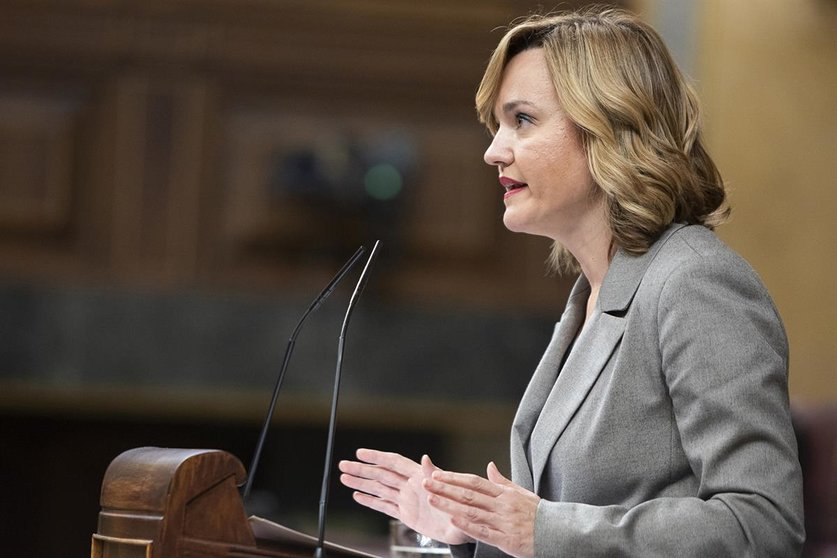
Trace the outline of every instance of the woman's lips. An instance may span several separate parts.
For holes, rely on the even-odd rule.
[[[499,181],[501,185],[505,190],[504,199],[506,199],[512,195],[519,192],[524,188],[527,187],[527,184],[507,177],[499,176]]]

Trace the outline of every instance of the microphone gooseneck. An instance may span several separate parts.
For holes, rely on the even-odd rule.
[[[289,339],[280,371],[275,384],[266,418],[263,424],[250,467],[242,496],[243,502],[247,502],[263,448],[269,426],[273,417],[276,403],[293,350],[296,339],[307,317],[320,306],[333,291],[337,285],[365,252],[365,248],[361,246],[336,274],[329,283],[312,302],[299,320]]]
[[[349,302],[339,338],[336,368],[329,422],[326,453],[319,506],[318,531],[317,543],[315,549],[314,558],[324,558],[324,539],[326,516],[326,512],[331,474],[331,469],[338,400],[339,394],[346,333],[351,315],[358,299],[366,284],[369,270],[377,251],[380,241],[376,241]]]

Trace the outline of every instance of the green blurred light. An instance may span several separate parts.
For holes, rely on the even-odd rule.
[[[368,195],[373,198],[379,200],[390,200],[396,197],[401,191],[403,184],[403,179],[400,172],[391,164],[383,163],[369,168],[365,175],[364,180],[365,189]]]

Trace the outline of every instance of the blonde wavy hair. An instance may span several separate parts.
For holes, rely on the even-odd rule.
[[[517,54],[530,48],[543,48],[558,97],[566,114],[579,128],[593,179],[606,200],[609,224],[615,245],[632,254],[643,254],[672,222],[704,225],[711,229],[725,221],[730,213],[722,178],[703,145],[699,106],[696,94],[677,67],[656,31],[630,13],[617,9],[592,8],[584,11],[555,15],[531,16],[515,24],[503,37],[491,57],[476,95],[476,106],[480,119],[493,135],[499,126],[493,112],[506,64]],[[560,272],[578,272],[578,265],[573,255],[556,241],[548,260],[552,268]]]

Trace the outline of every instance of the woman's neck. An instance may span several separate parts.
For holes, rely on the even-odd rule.
[[[588,298],[586,310],[586,319],[588,319],[593,315],[604,278],[608,270],[614,251],[611,237],[608,233],[606,242],[597,243],[595,247],[590,253],[583,256],[584,261],[577,257],[582,270],[590,285],[590,294]]]
[[[575,234],[567,239],[558,241],[571,252],[578,262],[582,272],[590,285],[591,292],[587,304],[587,318],[591,316],[595,307],[599,292],[610,265],[612,258],[615,253],[615,247],[613,243],[613,237],[605,218],[603,216],[600,220],[596,220],[583,229],[576,229]]]
[[[593,213],[597,217],[589,220],[581,226],[577,226],[572,232],[556,239],[561,244],[572,254],[578,262],[582,272],[594,290],[598,290],[604,279],[615,251],[613,243],[613,237],[603,211],[599,214]]]

